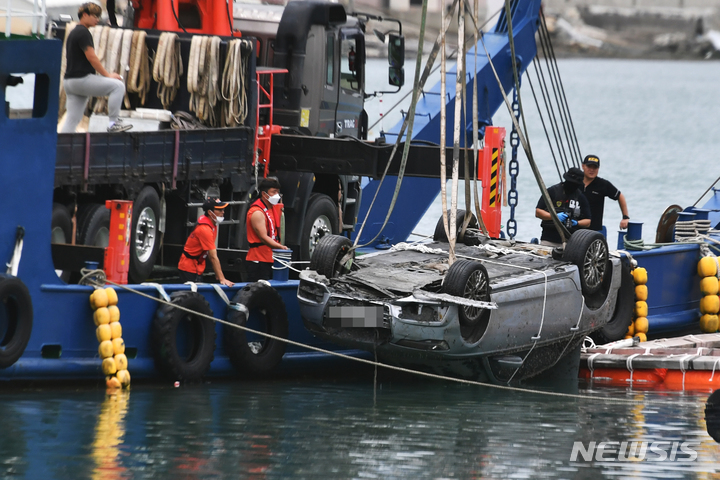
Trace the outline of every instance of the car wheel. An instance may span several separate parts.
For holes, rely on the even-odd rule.
[[[447,242],[449,241],[444,228],[443,217],[441,216],[438,221],[433,236],[433,240],[440,242]],[[458,208],[456,216],[456,230],[457,234],[455,238],[459,237],[466,215],[466,211]],[[479,227],[476,216],[470,212],[471,218],[467,228],[477,229]],[[447,213],[449,221],[450,218],[450,209]]]
[[[129,277],[130,283],[141,283],[149,277],[152,271],[159,249],[160,238],[159,233],[159,224],[161,213],[160,199],[155,189],[146,185],[140,192],[133,203],[133,212],[131,234]]]
[[[489,276],[485,267],[480,262],[469,260],[457,260],[450,267],[443,282],[442,292],[467,299],[490,302],[490,293]],[[470,306],[458,306],[459,319],[462,326],[473,327],[488,320],[491,310]]]
[[[339,213],[337,205],[325,194],[313,193],[309,200],[302,231],[300,255],[302,261],[306,261],[310,260],[319,241],[325,236],[339,233]]]
[[[355,254],[354,249],[350,258],[344,261],[343,260],[352,247],[352,242],[346,237],[335,235],[327,235],[322,237],[316,246],[314,253],[310,261],[310,269],[328,278],[332,278],[350,272]]]
[[[609,256],[607,244],[604,236],[599,232],[585,229],[579,230],[572,234],[565,248],[563,255],[563,260],[573,263],[578,267],[583,295],[590,295],[597,292],[601,289],[605,275],[608,270],[608,261]]]

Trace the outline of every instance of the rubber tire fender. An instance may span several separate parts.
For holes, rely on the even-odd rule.
[[[213,312],[204,296],[199,293],[183,291],[171,294],[172,305],[162,304],[155,313],[151,329],[151,338],[156,369],[168,380],[173,380],[192,382],[200,381],[208,370],[214,357],[216,333],[215,328],[215,322],[207,318],[189,313],[173,307],[176,306],[183,307],[205,315],[212,316]],[[178,351],[177,338],[178,327],[181,321],[191,321],[197,336],[193,338],[192,355],[186,359],[181,357]]]
[[[103,205],[99,204],[91,205],[85,215],[80,243],[84,245],[103,247],[107,248],[108,244],[104,242],[97,243],[97,236],[103,228],[107,229],[109,236],[110,220],[110,210]]]
[[[340,261],[352,246],[352,242],[346,237],[335,235],[325,235],[318,243],[315,249],[313,256],[310,261],[310,269],[330,279],[350,271],[347,265],[341,265]],[[354,261],[354,252],[351,261]]]
[[[51,242],[65,244],[71,243],[72,235],[72,220],[68,209],[63,205],[59,203],[53,203],[51,226],[53,232],[52,236],[56,234],[55,230],[58,229],[64,234],[64,240],[60,242],[52,242],[53,239],[51,235]],[[61,271],[58,277],[66,283],[70,280],[71,271]]]
[[[442,292],[452,295],[464,298],[488,302],[490,301],[490,293],[489,276],[486,267],[479,262],[470,260],[462,259],[454,262],[448,270],[442,285]],[[473,327],[482,323],[486,323],[490,315],[490,310],[458,305],[458,313],[460,324],[467,327]],[[481,289],[480,295],[470,296],[468,290],[470,279],[479,276],[477,280],[485,285]]]
[[[433,236],[433,240],[437,242],[448,242],[449,240],[446,234],[442,216],[439,217]],[[466,216],[466,211],[458,208],[456,216],[456,232],[459,234]],[[478,222],[474,214],[470,213],[471,219],[467,227],[475,229],[479,228]],[[449,222],[450,219],[450,209],[447,213]]]
[[[578,269],[581,285],[583,295],[590,295],[595,293],[601,289],[603,283],[602,278],[597,285],[592,286],[588,285],[585,278],[585,262],[589,249],[598,241],[602,243],[601,248],[604,248],[605,264],[603,276],[607,274],[610,270],[609,263],[609,257],[607,243],[604,236],[599,232],[586,229],[581,229],[573,233],[567,243],[563,253],[563,260],[575,264]]]
[[[31,337],[33,322],[33,310],[32,299],[26,285],[18,278],[10,275],[0,274],[0,315],[7,319],[7,329],[0,341],[0,368],[7,368],[13,365],[23,354]]]
[[[300,244],[300,259],[303,261],[311,260],[312,254],[309,243],[312,229],[315,221],[324,216],[329,221],[331,230],[330,234],[337,235],[339,232],[339,212],[338,207],[328,195],[317,193],[313,193],[309,198],[301,235]],[[318,247],[316,242],[315,248]]]
[[[619,289],[614,312],[612,317],[605,326],[590,335],[597,345],[600,345],[616,341],[624,338],[632,321],[635,304],[635,286],[633,277],[629,266],[623,262],[621,266],[621,284]]]
[[[224,325],[224,346],[232,365],[241,376],[258,377],[274,370],[281,361],[286,349],[287,343],[275,339],[265,338],[262,348],[258,353],[254,353],[249,346],[245,330]],[[264,312],[267,333],[274,336],[287,339],[289,334],[289,327],[286,309],[282,297],[275,289],[261,282],[248,284],[236,293],[231,302],[244,305],[251,312]],[[236,325],[246,326],[248,320],[244,313],[233,309],[228,309],[227,321]]]
[[[150,276],[158,254],[160,245],[159,226],[161,215],[161,209],[160,200],[158,194],[154,188],[150,186],[146,186],[140,191],[133,204],[133,212],[130,237],[130,261],[128,275],[131,283],[142,283]],[[151,209],[155,217],[155,237],[152,251],[149,258],[145,262],[141,262],[137,256],[136,247],[136,231],[142,211],[147,208]]]

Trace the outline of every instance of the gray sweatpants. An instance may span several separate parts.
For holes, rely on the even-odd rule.
[[[81,120],[87,103],[90,97],[99,97],[108,96],[108,107],[109,119],[111,123],[117,120],[125,93],[125,87],[122,81],[115,79],[94,74],[79,78],[64,79],[64,86],[67,97],[67,116],[61,133],[73,133]]]

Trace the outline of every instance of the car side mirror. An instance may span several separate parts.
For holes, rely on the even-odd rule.
[[[404,40],[404,36],[390,33],[388,36],[388,52],[389,74],[389,83],[393,86],[400,87],[404,85],[404,59],[405,55]]]

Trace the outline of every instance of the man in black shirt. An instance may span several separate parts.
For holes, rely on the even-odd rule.
[[[590,205],[591,215],[591,223],[589,229],[597,231],[601,231],[603,227],[604,201],[605,197],[618,201],[623,216],[620,225],[620,229],[627,229],[629,218],[626,200],[623,194],[610,182],[602,178],[598,177],[599,167],[599,158],[594,155],[589,155],[584,158],[583,165],[584,176],[583,183],[581,190],[584,194]]]
[[[121,106],[125,93],[125,87],[121,76],[116,73],[109,73],[103,66],[95,52],[92,35],[88,29],[98,24],[102,9],[100,5],[96,0],[90,0],[79,7],[78,14],[79,22],[68,35],[66,42],[66,70],[63,83],[67,98],[67,114],[61,133],[70,133],[74,132],[83,115],[87,102],[91,96],[101,97],[108,96],[108,114],[109,120],[107,132],[121,132],[131,129],[133,125],[125,124],[118,118]]]
[[[586,228],[590,225],[591,211],[587,200],[580,190],[583,179],[583,173],[578,167],[572,167],[563,175],[564,181],[548,188],[548,192],[561,222],[565,224],[571,234],[579,228]],[[544,199],[540,197],[536,207],[536,217],[542,220],[541,224],[542,230],[541,241],[542,245],[558,247],[562,245],[562,240],[556,228]]]

